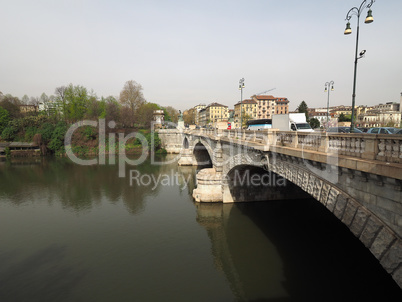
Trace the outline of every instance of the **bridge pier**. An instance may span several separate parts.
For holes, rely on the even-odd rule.
[[[182,149],[180,153],[180,158],[178,162],[178,165],[181,166],[190,166],[197,165],[197,163],[195,162],[193,153],[191,149]]]
[[[222,172],[217,172],[215,168],[206,168],[199,171],[196,176],[197,180],[197,188],[193,190],[193,198],[198,202],[223,202],[222,185]]]

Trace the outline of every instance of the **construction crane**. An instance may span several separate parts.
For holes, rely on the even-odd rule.
[[[274,90],[277,88],[274,88],[267,90],[253,95],[261,95],[273,90]]]

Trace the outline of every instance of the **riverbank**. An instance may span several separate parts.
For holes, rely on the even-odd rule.
[[[77,156],[82,156],[87,157],[102,154],[118,154],[123,152],[126,154],[134,154],[143,153],[146,147],[148,153],[152,151],[159,154],[163,154],[167,151],[161,147],[161,142],[158,133],[145,129],[136,129],[132,128],[114,129],[114,132],[109,131],[105,133],[99,133],[98,128],[87,126],[83,126],[76,129],[71,135],[70,140],[70,144],[66,145],[65,139],[69,129],[65,123],[59,123],[52,128],[48,125],[32,130],[22,129],[14,137],[8,137],[7,141],[0,142],[0,157],[33,157],[47,155],[66,156],[66,149],[70,149]],[[26,142],[14,141],[22,138],[27,138]]]

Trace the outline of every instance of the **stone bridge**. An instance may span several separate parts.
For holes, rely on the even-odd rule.
[[[193,192],[194,199],[198,202],[224,202],[222,203],[287,199],[314,198],[321,203],[341,221],[372,253],[402,289],[402,135],[343,134],[287,132],[274,130],[257,131],[235,130],[176,130],[159,130],[159,135],[167,152],[180,154],[179,165],[210,166],[199,171],[197,175],[197,187]]]

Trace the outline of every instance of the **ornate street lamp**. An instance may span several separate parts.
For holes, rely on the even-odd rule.
[[[359,24],[360,16],[362,12],[365,8],[369,8],[365,23],[369,24],[373,22],[373,19],[371,7],[376,0],[364,0],[361,4],[359,8],[355,7],[351,8],[348,12],[346,16],[347,23],[346,28],[344,32],[345,35],[348,35],[352,33],[349,20],[351,19],[353,15],[357,15],[357,20],[356,43],[355,57],[354,66],[354,80],[353,84],[352,105],[352,110],[351,123],[350,132],[352,132],[354,128],[354,116],[356,89],[356,79],[357,65],[358,59],[362,58],[366,51],[361,51],[358,58],[358,50],[359,28]]]
[[[243,78],[242,77],[239,81],[239,90],[241,90],[241,94],[240,109],[240,129],[242,129],[242,106],[243,92],[243,88],[245,88],[245,84],[244,83],[245,79]]]
[[[327,127],[326,127],[328,130],[329,120],[329,100],[330,90],[333,91],[334,89],[333,84],[334,86],[334,81],[329,81],[331,82],[326,82],[325,85],[325,92],[328,92],[327,105]]]

